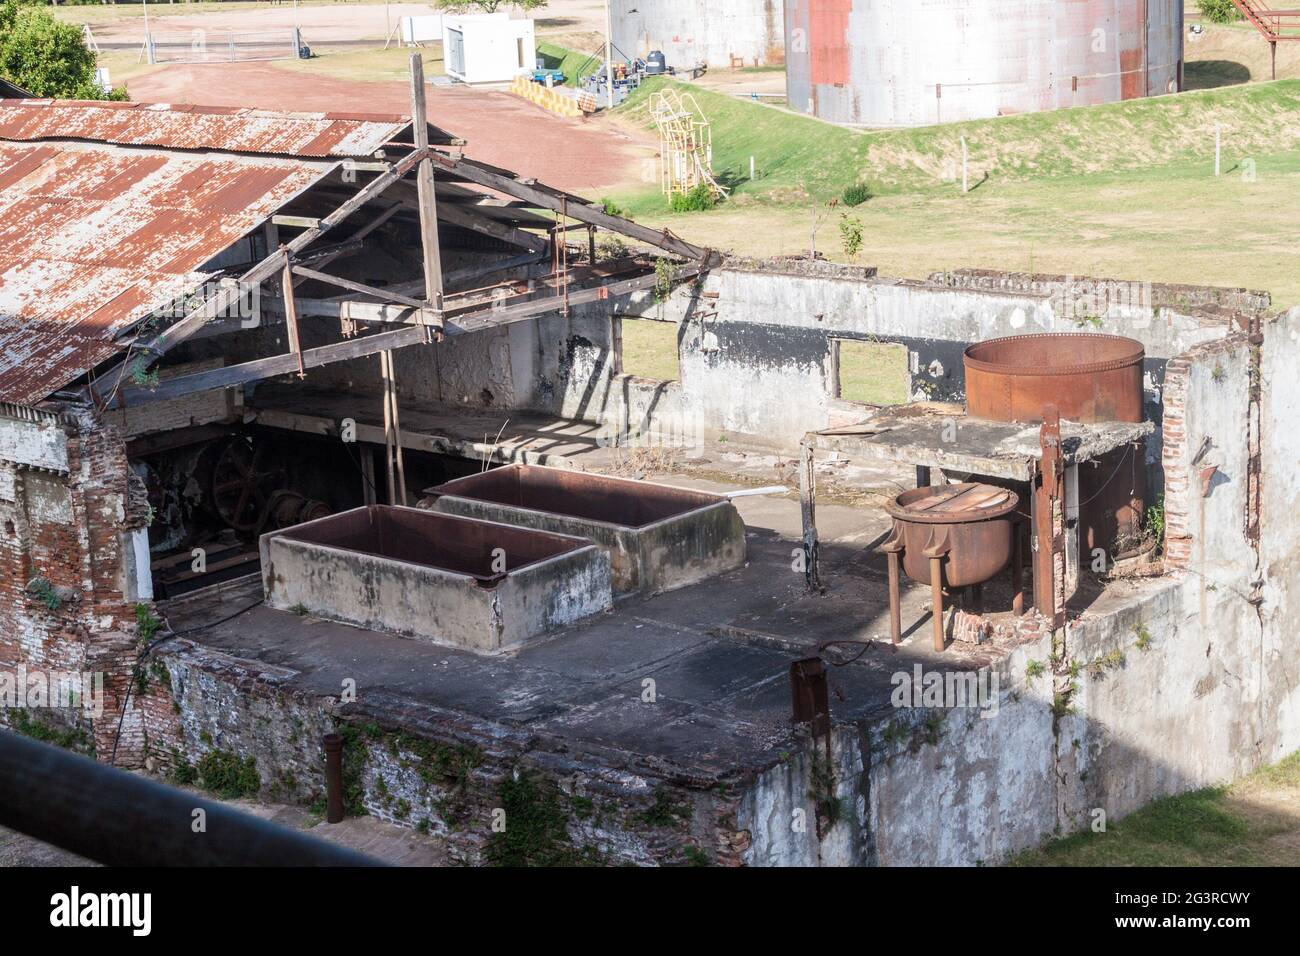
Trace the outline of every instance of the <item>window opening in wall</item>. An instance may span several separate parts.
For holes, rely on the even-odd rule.
[[[903,344],[844,339],[831,339],[831,383],[834,396],[846,401],[877,405],[905,404],[909,399],[910,383],[907,348]]]
[[[613,333],[615,372],[660,381],[680,381],[680,371],[678,345],[678,325],[674,322],[666,322],[644,319],[615,317]]]

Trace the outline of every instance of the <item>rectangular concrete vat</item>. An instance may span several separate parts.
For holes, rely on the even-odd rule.
[[[614,591],[654,593],[679,588],[745,564],[745,527],[733,504],[725,496],[542,466],[511,465],[448,482],[428,490],[431,507],[441,512],[505,522],[512,525],[589,538],[610,554]]]
[[[602,550],[578,538],[408,508],[377,505],[359,508],[262,536],[260,543],[266,604],[279,609],[305,609],[312,614],[433,643],[490,653],[517,648],[549,630],[563,626],[611,606],[610,562]]]

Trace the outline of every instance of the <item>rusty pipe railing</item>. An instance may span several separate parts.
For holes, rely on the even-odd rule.
[[[149,780],[7,731],[0,731],[0,824],[105,865],[126,866],[377,866],[380,861],[252,816],[210,799]]]

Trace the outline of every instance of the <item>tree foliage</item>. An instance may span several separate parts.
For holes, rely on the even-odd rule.
[[[503,7],[514,7],[523,11],[529,11],[547,6],[548,0],[434,0],[434,5],[440,9],[455,13],[494,13]]]
[[[1212,22],[1221,24],[1230,22],[1240,18],[1240,13],[1231,0],[1197,0],[1197,6],[1203,16]]]
[[[75,26],[58,21],[40,4],[31,0],[0,0],[0,76],[40,97],[84,99],[126,99],[125,90],[103,91],[95,81],[96,56],[86,47],[81,31]]]

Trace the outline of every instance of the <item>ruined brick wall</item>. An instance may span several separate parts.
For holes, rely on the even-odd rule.
[[[1174,571],[1196,570],[1197,557],[1206,553],[1206,536],[1222,534],[1230,548],[1245,544],[1253,496],[1247,493],[1252,458],[1258,455],[1258,435],[1252,433],[1252,411],[1259,399],[1252,389],[1252,348],[1246,335],[1240,334],[1187,351],[1167,362],[1163,396],[1164,411],[1161,454],[1164,477],[1165,568]],[[1242,497],[1225,510],[1209,500],[1222,485],[1219,497]],[[1226,510],[1225,521],[1215,520]]]
[[[188,781],[204,786],[201,770],[205,757],[252,763],[260,797],[325,809],[323,735],[337,731],[344,736],[344,796],[350,814],[364,813],[444,838],[451,858],[464,863],[629,863],[641,865],[740,865],[752,839],[736,822],[745,786],[739,781],[680,781],[625,754],[584,755],[545,741],[534,734],[430,707],[382,692],[366,692],[364,704],[288,690],[293,671],[217,652],[183,637],[160,646],[145,694],[149,768],[175,779],[177,767],[190,774]]]
[[[130,475],[124,446],[116,429],[104,426],[93,410],[77,408],[47,418],[61,430],[60,452],[66,448],[66,468],[33,467],[28,456],[2,462],[7,477],[0,503],[0,665],[11,670],[21,664],[30,669],[104,672],[105,710],[87,729],[102,760],[112,751],[135,656],[136,602],[128,593],[127,552],[131,532],[148,524],[148,509],[144,488]],[[135,767],[141,758],[138,716],[127,713],[116,763]],[[52,710],[24,715],[42,722],[88,724],[85,713]]]

